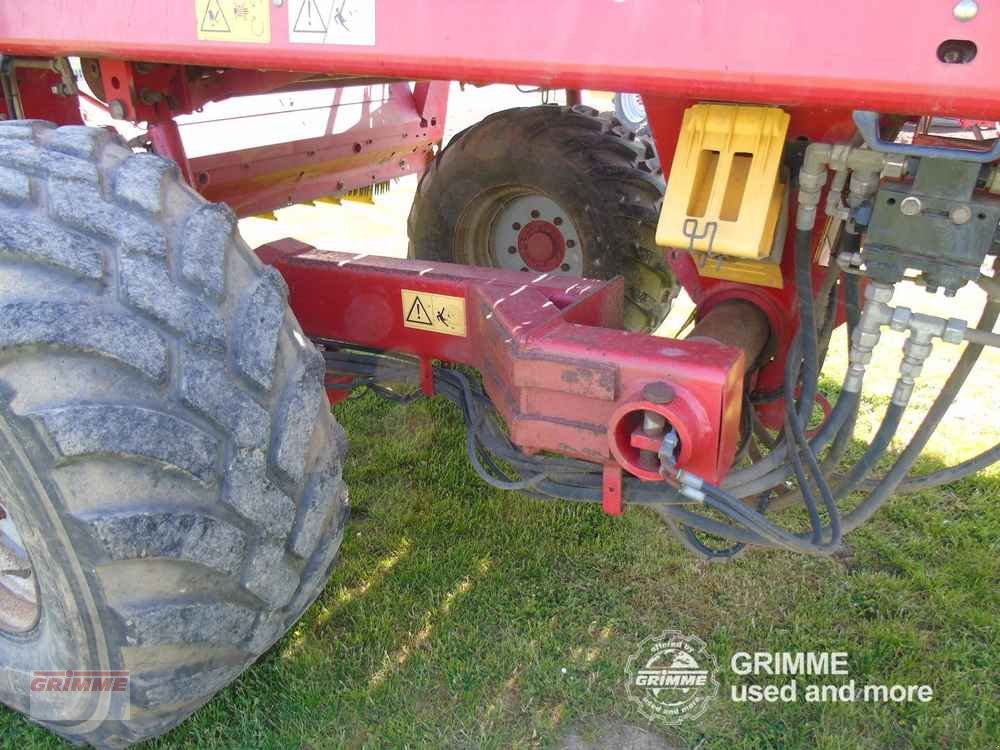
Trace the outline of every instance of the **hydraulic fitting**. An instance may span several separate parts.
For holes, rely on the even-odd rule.
[[[855,273],[859,272],[863,265],[864,261],[862,254],[856,251],[854,252],[843,252],[836,256],[836,260],[842,271],[846,273]]]
[[[860,316],[859,322],[853,333],[849,356],[849,367],[843,390],[847,392],[859,393],[867,366],[871,361],[873,351],[881,336],[881,328],[887,325],[894,331],[910,333],[903,346],[903,357],[899,370],[899,376],[892,397],[892,403],[905,407],[910,399],[924,363],[931,353],[933,340],[939,338],[946,343],[957,344],[966,341],[985,345],[1000,346],[1000,334],[968,328],[967,322],[956,318],[943,318],[916,312],[907,307],[894,307],[889,304],[893,293],[893,286],[872,281],[865,291],[866,302]]]
[[[916,379],[921,373],[923,364],[931,353],[933,340],[939,338],[946,343],[959,344],[963,341],[976,341],[980,335],[995,336],[1000,344],[1000,336],[968,328],[967,322],[956,318],[946,319],[921,313],[916,313],[906,307],[897,307],[892,309],[889,325],[895,331],[910,333],[903,346],[903,358],[899,367],[900,376],[893,391],[892,402],[900,406],[905,406],[911,398]]]
[[[882,153],[842,144],[811,143],[806,149],[799,177],[798,212],[796,218],[796,229],[811,230],[815,224],[816,212],[820,197],[827,180],[827,166],[836,173],[828,194],[825,207],[827,216],[843,218],[844,207],[841,200],[844,187],[848,186],[847,208],[854,209],[859,207],[876,194],[887,157]],[[847,183],[848,172],[851,178]]]
[[[704,480],[699,476],[690,472],[682,470],[676,471],[676,479],[680,484],[678,489],[681,494],[686,497],[697,502],[704,502],[705,494],[702,488],[704,485]]]
[[[903,345],[903,357],[899,369],[900,375],[896,383],[891,401],[898,406],[906,406],[912,396],[916,379],[921,373],[923,364],[930,355],[933,339],[944,329],[930,320],[930,316],[912,313],[906,308],[897,308],[890,324],[894,330],[903,331],[909,329],[910,333]],[[899,312],[906,309],[908,321],[904,324],[895,313]],[[937,318],[935,322],[945,322]]]
[[[796,229],[801,230],[812,230],[815,224],[817,207],[827,179],[827,170],[826,166],[830,161],[833,149],[830,144],[818,143],[812,143],[806,147],[802,166],[799,173],[798,209],[796,219]]]
[[[847,165],[851,172],[851,176],[848,199],[848,207],[856,208],[876,194],[886,157],[882,153],[860,148],[851,148],[847,158]]]
[[[679,444],[679,437],[675,429],[671,428],[664,437],[657,454],[660,462],[660,471],[661,475],[672,472],[676,469],[677,455]]]
[[[839,169],[835,168],[833,177],[830,188],[827,193],[825,208],[825,212],[827,216],[844,220],[849,219],[849,212],[843,201],[843,191],[847,183],[848,175],[846,168]]]
[[[907,175],[908,169],[908,158],[904,155],[886,155],[881,174],[881,178],[894,179],[901,179]]]
[[[882,326],[890,324],[894,309],[888,304],[894,291],[893,286],[879,283],[871,283],[865,290],[866,302],[862,310],[858,324],[853,333],[849,355],[849,368],[844,384],[844,392],[860,393],[866,369],[871,360],[873,351],[880,338]]]

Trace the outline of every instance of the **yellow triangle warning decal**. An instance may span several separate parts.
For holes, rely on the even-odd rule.
[[[270,22],[271,0],[194,0],[196,32],[197,39],[201,41],[244,43],[269,43],[271,38]]]
[[[419,296],[414,296],[413,301],[406,316],[406,322],[415,324],[433,326],[433,321],[431,316],[424,303]]]
[[[201,22],[200,31],[205,32],[230,33],[231,29],[225,15],[219,0],[210,0],[207,4]]]
[[[467,326],[465,297],[438,294],[422,291],[402,289],[402,314],[404,327],[437,333],[463,337],[467,336]]]
[[[315,33],[326,34],[327,27],[316,0],[304,0],[299,9],[292,31],[300,33]]]

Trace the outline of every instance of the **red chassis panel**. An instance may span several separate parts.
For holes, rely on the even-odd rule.
[[[601,88],[702,99],[848,107],[905,113],[941,114],[990,119],[1000,117],[1000,24],[995,6],[983,2],[976,18],[962,23],[953,14],[954,1],[928,0],[802,3],[796,0],[669,2],[663,0],[508,2],[489,0],[375,0],[375,46],[362,46],[290,43],[287,18],[293,3],[269,4],[271,43],[255,44],[198,41],[194,0],[124,5],[116,0],[36,0],[0,4],[0,52],[39,56],[76,54],[223,67],[341,73],[398,78],[533,83],[556,88]],[[968,40],[976,45],[976,57],[967,64],[944,64],[938,57],[938,47],[947,40]]]
[[[183,66],[104,59],[84,61],[86,65],[99,66],[101,83],[99,95],[131,121],[149,122],[149,136],[155,151],[176,161],[188,181],[209,200],[227,203],[241,217],[327,196],[332,196],[408,174],[424,172],[443,136],[449,83],[437,81],[410,83],[402,82],[356,86],[352,90],[365,92],[361,108],[356,122],[344,131],[336,127],[344,88],[335,88],[335,82],[326,82],[330,98],[329,113],[322,135],[188,159],[174,117],[193,112],[209,102],[247,94],[305,90],[318,85],[300,73],[233,70],[196,75]],[[42,99],[24,114],[60,121]],[[240,128],[242,118],[235,118],[231,126]]]
[[[661,412],[680,435],[679,464],[717,483],[730,467],[736,450],[745,356],[739,349],[709,341],[669,340],[621,330],[623,279],[601,282],[545,274],[541,276],[448,264],[312,251],[311,247],[290,239],[260,247],[257,254],[280,271],[289,285],[293,309],[307,335],[416,355],[427,365],[433,359],[470,365],[482,372],[486,391],[506,421],[513,441],[524,449],[550,451],[612,466],[633,464],[639,449],[649,447],[632,435],[645,409]],[[467,336],[449,335],[405,326],[402,290],[465,298]],[[642,396],[645,384],[664,381],[674,390],[666,403],[651,404]],[[655,470],[632,472],[647,479],[659,478]]]
[[[240,217],[326,196],[336,195],[408,174],[424,172],[433,157],[433,149],[443,138],[448,84],[444,82],[417,83],[412,93],[407,83],[388,84],[389,96],[376,111],[366,112],[358,124],[343,132],[240,151],[209,155],[190,160],[190,168],[199,191],[209,200],[227,203]],[[429,93],[436,98],[430,105],[423,98]],[[336,100],[330,113],[336,113]]]

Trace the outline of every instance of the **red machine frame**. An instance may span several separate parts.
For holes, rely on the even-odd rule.
[[[679,431],[679,463],[714,482],[721,481],[736,455],[742,386],[747,362],[741,349],[709,340],[671,341],[623,330],[623,279],[600,282],[559,275],[535,274],[319,251],[294,240],[284,240],[258,248],[259,257],[279,270],[290,288],[290,303],[308,336],[415,355],[421,359],[423,391],[434,394],[431,366],[434,360],[471,365],[482,373],[485,389],[509,428],[513,443],[530,452],[549,451],[605,465],[605,509],[614,515],[621,512],[620,488],[621,466],[644,479],[659,480],[658,466],[642,466],[639,451],[657,452],[644,437],[641,426],[643,412],[656,411]],[[443,295],[463,300],[464,318],[456,327],[460,336],[407,325],[403,290],[420,296]],[[644,394],[644,385],[665,381],[669,384],[669,397],[652,402]],[[347,393],[331,389],[333,401]]]
[[[1000,63],[1000,29],[988,6],[969,22],[956,19],[951,4],[929,0],[890,0],[875,4],[832,2],[805,5],[794,0],[765,0],[742,11],[724,0],[708,0],[694,4],[646,0],[582,4],[576,0],[512,3],[470,0],[459,7],[448,0],[379,0],[375,1],[375,46],[300,44],[288,40],[288,17],[295,2],[269,3],[271,37],[267,45],[198,40],[195,1],[168,3],[126,12],[116,0],[91,0],[85,13],[69,13],[60,0],[37,0],[31,3],[8,3],[0,13],[0,48],[7,54],[42,57],[76,55],[253,70],[338,72],[382,78],[530,83],[551,87],[638,91],[649,101],[654,96],[848,108],[995,119],[1000,111],[1000,92],[994,84]],[[943,64],[937,55],[942,42],[965,39],[976,46],[975,59],[967,64]],[[592,40],[582,49],[577,40]]]
[[[853,108],[889,113],[1000,120],[1000,26],[985,8],[974,20],[958,20],[950,5],[933,0],[891,0],[858,9],[844,2],[805,6],[792,0],[768,0],[741,14],[728,2],[666,3],[656,0],[581,4],[572,0],[517,5],[471,0],[458,9],[446,0],[418,3],[401,0],[375,0],[375,45],[300,44],[289,38],[288,21],[294,2],[264,2],[272,32],[266,45],[199,40],[194,0],[158,8],[156,22],[137,23],[113,0],[92,0],[88,14],[69,14],[57,0],[41,0],[0,9],[0,48],[7,56],[50,59],[77,54],[95,62],[104,100],[119,118],[148,122],[153,149],[176,160],[191,183],[210,199],[228,202],[241,216],[338,193],[425,169],[443,133],[448,80],[523,83],[570,89],[593,88],[641,92],[663,166],[670,165],[685,107],[704,99],[780,105],[792,115],[787,137],[835,143],[854,136]],[[633,392],[667,366],[710,417],[711,435],[681,437],[691,451],[683,459],[712,481],[721,480],[735,451],[734,426],[739,411],[738,388],[747,364],[731,347],[670,341],[683,354],[663,355],[663,341],[603,328],[621,326],[610,311],[619,292],[614,284],[602,284],[585,297],[573,296],[560,281],[540,283],[515,306],[527,320],[506,320],[493,332],[471,317],[468,342],[402,328],[375,335],[361,324],[367,317],[340,313],[363,300],[377,311],[403,288],[450,290],[474,302],[518,288],[518,280],[468,269],[414,269],[402,263],[313,258],[286,244],[264,251],[290,280],[294,309],[309,334],[338,338],[476,365],[486,372],[491,395],[525,448],[585,456],[609,466],[629,463],[614,454],[615,411],[643,401]],[[215,100],[244,94],[374,81],[389,84],[392,103],[380,117],[341,134],[188,160],[174,118]],[[785,352],[799,322],[790,246],[782,263],[783,289],[774,289],[702,277],[688,253],[667,250],[675,273],[695,301],[701,319],[724,302],[751,303],[766,315],[772,338],[772,361],[753,375],[756,388],[769,392],[782,386]],[[34,64],[16,72],[24,115],[77,122],[58,71]],[[565,391],[559,399],[548,398],[545,429],[526,427],[537,387],[549,395],[568,371],[603,364],[615,369],[615,386],[605,393]],[[545,357],[563,358],[559,367],[519,382],[518,357],[542,340]],[[562,410],[596,409],[591,428],[556,426]],[[596,40],[583,51],[567,39]],[[603,424],[600,442],[585,436]],[[712,364],[699,369],[693,351]]]

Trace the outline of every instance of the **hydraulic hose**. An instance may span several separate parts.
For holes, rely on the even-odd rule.
[[[992,465],[1000,460],[1000,442],[985,451],[954,466],[926,474],[914,477],[909,477],[899,484],[895,490],[895,494],[907,494],[922,491],[955,482]],[[864,489],[871,490],[878,486],[880,479],[870,479],[863,483]]]
[[[839,546],[840,536],[868,519],[904,481],[905,477],[966,380],[984,345],[974,342],[969,344],[911,441],[887,475],[880,480],[869,497],[837,523],[838,513],[827,492],[823,498],[830,516],[830,525],[822,528],[814,516],[812,533],[800,534],[784,529],[731,493],[684,472],[676,474],[684,494],[670,485],[647,486],[637,480],[625,479],[625,494],[631,504],[657,504],[671,521],[683,526],[683,542],[691,549],[714,560],[732,556],[745,545],[770,546],[811,554],[829,555]],[[459,405],[471,433],[468,445],[476,471],[494,486],[578,501],[600,501],[602,490],[599,468],[588,462],[522,454],[488,415],[489,399],[459,371],[447,368],[435,368],[436,390]],[[803,487],[807,486],[805,470],[811,471],[822,491],[824,478],[813,451],[818,443],[825,446],[832,438],[836,449],[845,441],[844,429],[854,421],[859,393],[844,393],[812,443],[804,439],[806,411],[789,406],[787,432],[793,462],[805,459],[796,472]],[[399,376],[402,382],[416,382],[415,362],[401,357],[383,357],[374,352],[343,350],[325,353],[333,369],[353,373],[359,385],[376,383],[389,373]],[[838,488],[838,497],[870,483],[864,480],[898,428],[904,407],[892,404],[866,454]],[[947,481],[959,473],[978,469],[1000,455],[1000,445],[957,466],[909,481],[914,484]],[[1000,301],[988,301],[977,327],[989,332],[1000,315]],[[700,497],[706,505],[725,515],[730,523],[720,522],[685,508]],[[708,547],[694,534],[695,530],[736,542],[723,550]],[[790,355],[789,371],[797,382],[798,368],[806,365],[796,342]],[[815,339],[815,329],[802,328],[802,339]],[[514,480],[498,460],[515,471]],[[784,476],[788,466],[779,464],[778,473]]]
[[[914,492],[948,483],[988,466],[1000,459],[1000,444],[958,465],[922,476],[905,479],[906,475],[924,448],[968,377],[983,348],[981,343],[969,343],[941,391],[929,409],[910,442],[900,455],[890,472],[880,479],[865,484],[866,488],[873,485],[872,498],[877,494],[887,496],[895,492]],[[985,305],[976,329],[990,331],[1000,316],[1000,300],[989,299]],[[854,528],[870,516],[877,507],[858,521],[852,521]],[[862,509],[860,505],[851,515]]]
[[[857,461],[837,488],[836,497],[840,499],[857,489],[874,468],[878,460],[884,453],[889,446],[898,429],[906,407],[896,403],[889,403],[880,425],[863,456]]]
[[[805,431],[811,413],[796,412],[792,399],[786,398],[785,421],[786,433],[790,435],[794,446],[791,452],[793,469],[799,484],[799,492],[808,512],[813,531],[812,542],[819,545],[823,537],[823,529],[816,504],[805,469],[807,468],[821,496],[830,520],[831,546],[840,545],[840,517],[832,491],[806,436]],[[798,358],[799,342],[803,342],[803,349],[815,351],[816,343],[816,330],[803,324],[786,361],[786,386],[798,382]],[[800,305],[812,306],[811,297],[807,297],[810,285],[800,287]],[[819,373],[815,373],[811,382],[814,393]],[[804,381],[803,392],[807,388]],[[811,262],[807,255],[806,262]],[[801,459],[804,455],[805,465]]]
[[[733,472],[726,478],[722,487],[740,497],[748,497],[758,495],[780,485],[792,475],[792,466],[786,461],[788,445],[787,441],[782,441],[760,461],[745,469]],[[828,472],[835,467],[846,450],[853,432],[860,400],[859,394],[842,391],[830,414],[810,441],[810,447],[818,455],[833,441],[834,445],[828,458],[824,463]],[[852,332],[858,324],[860,309],[860,293],[858,279],[852,275],[845,275],[843,281],[848,323],[846,330],[849,344]]]
[[[807,425],[811,417],[818,386],[818,346],[812,274],[812,232],[808,230],[796,230],[795,241],[795,277],[799,303],[798,307],[800,322],[800,339],[802,350],[802,388],[798,413],[798,422],[803,425]],[[785,381],[786,402],[791,402],[796,381]]]
[[[801,493],[810,518],[813,544],[821,544],[824,532],[817,504],[806,475],[806,467],[812,475],[830,517],[834,543],[839,545],[839,516],[832,494],[805,435],[805,427],[810,419],[817,391],[818,379],[818,335],[816,324],[812,272],[812,230],[797,230],[795,237],[795,277],[799,305],[800,325],[793,344],[786,357],[784,394],[786,435],[790,435],[794,446],[790,453],[792,468],[798,480]],[[740,544],[722,551],[712,550],[700,542],[688,527],[682,526],[681,530],[688,544],[707,557],[731,557],[741,550]],[[799,382],[799,367],[802,371],[802,392],[797,408],[794,396],[795,384]],[[826,292],[832,292],[834,274],[829,273],[824,284]]]
[[[788,444],[779,445],[761,461],[748,468],[767,465],[768,471],[758,476],[747,477],[740,472],[733,472],[724,482],[723,489],[738,497],[749,497],[758,495],[779,485],[791,476],[792,470],[790,463],[786,459],[788,455]],[[812,451],[818,454],[828,446],[856,413],[860,398],[858,393],[842,392],[826,421],[821,425],[817,433],[809,442]]]
[[[785,433],[791,437],[793,448],[790,453],[792,467],[797,480],[802,499],[808,513],[813,533],[813,543],[819,543],[822,538],[822,526],[816,501],[810,486],[810,481],[806,474],[806,467],[802,461],[803,454],[809,463],[809,470],[813,475],[829,512],[832,507],[832,515],[837,514],[828,486],[823,477],[818,475],[819,469],[805,435],[804,426],[807,422],[796,410],[794,400],[785,396]],[[786,360],[785,369],[786,395],[792,393],[789,385],[798,381],[799,357],[802,339],[810,337],[810,330],[802,328],[796,336]],[[815,330],[811,334],[815,342]]]
[[[982,351],[984,345],[977,343],[969,343],[942,389],[928,411],[914,435],[893,466],[872,492],[863,502],[844,517],[843,524],[845,533],[853,530],[869,519],[893,493],[904,480],[967,379]],[[981,330],[991,331],[1000,313],[1000,301],[990,300],[986,304],[977,327]]]

